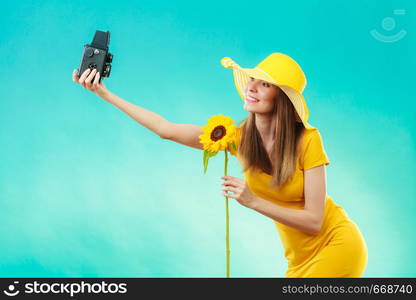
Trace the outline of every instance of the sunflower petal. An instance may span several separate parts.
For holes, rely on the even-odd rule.
[[[202,127],[203,133],[199,136],[200,142],[203,146],[204,152],[204,156],[203,160],[204,164],[204,172],[205,174],[208,164],[209,158],[214,156],[220,151],[224,150],[228,151],[234,155],[237,151],[236,137],[237,135],[237,128],[234,124],[234,120],[233,119],[222,114],[218,114],[213,116],[208,119],[208,123]]]

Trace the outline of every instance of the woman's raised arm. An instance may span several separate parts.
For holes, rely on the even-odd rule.
[[[202,128],[196,125],[188,124],[176,124],[168,121],[161,116],[151,111],[145,109],[139,106],[129,102],[119,97],[108,90],[103,82],[99,82],[99,74],[96,75],[96,71],[87,69],[78,79],[76,70],[73,71],[73,81],[81,84],[84,88],[93,92],[107,102],[112,104],[128,115],[140,124],[150,130],[164,139],[167,139],[191,147],[203,150],[203,145],[199,143],[199,136],[203,133]]]
[[[178,143],[194,148],[198,149],[203,150],[203,145],[199,142],[199,137],[203,132],[202,127],[196,125],[190,124],[179,124],[168,122],[163,125],[163,130],[165,139],[171,140]]]

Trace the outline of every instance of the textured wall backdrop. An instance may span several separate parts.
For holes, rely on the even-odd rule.
[[[415,277],[416,245],[414,238],[416,204],[415,155],[416,126],[414,120],[416,104],[413,88],[415,77],[415,3],[411,1],[272,1],[268,2],[210,1],[203,5],[194,1],[45,1],[4,2],[0,11],[0,142],[0,277],[225,277],[225,208],[220,185],[224,159],[220,156],[211,160],[207,175],[203,174],[202,151],[161,139],[114,107],[71,81],[72,70],[78,67],[84,43],[89,43],[96,29],[111,31],[111,51],[114,55],[111,77],[105,80],[107,87],[122,98],[155,112],[172,122],[204,125],[210,116],[221,113],[239,121],[247,116],[233,83],[232,72],[220,66],[220,58],[230,56],[244,67],[253,67],[272,52],[283,52],[293,57],[301,64],[308,78],[305,94],[310,110],[310,123],[320,129],[331,164],[327,168],[328,193],[360,227],[368,243],[369,261],[364,277]],[[278,235],[272,220],[230,199],[231,277],[283,277],[287,267]],[[233,156],[229,164],[229,175],[243,178],[241,167]]]

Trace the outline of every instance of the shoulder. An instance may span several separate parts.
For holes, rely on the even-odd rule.
[[[315,127],[313,128],[306,129],[305,127],[304,132],[305,136],[312,136],[318,134],[319,134],[319,129]]]
[[[318,128],[312,128],[308,129],[304,129],[303,134],[303,139],[302,141],[305,146],[309,144],[312,141],[317,139],[321,139],[321,136]]]
[[[306,170],[322,164],[329,165],[329,159],[325,150],[321,135],[317,128],[312,128],[314,129],[309,129],[304,132],[303,149],[300,156],[300,160],[301,168]]]
[[[321,152],[324,146],[323,145],[323,141],[322,137],[318,128],[311,128],[309,129],[305,129],[303,133],[303,137],[301,141],[302,155],[306,155],[307,153],[316,152]]]

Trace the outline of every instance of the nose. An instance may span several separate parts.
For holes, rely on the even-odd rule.
[[[257,80],[253,80],[253,81],[250,80],[247,84],[248,90],[251,92],[256,92],[257,90],[256,86],[257,84]]]

